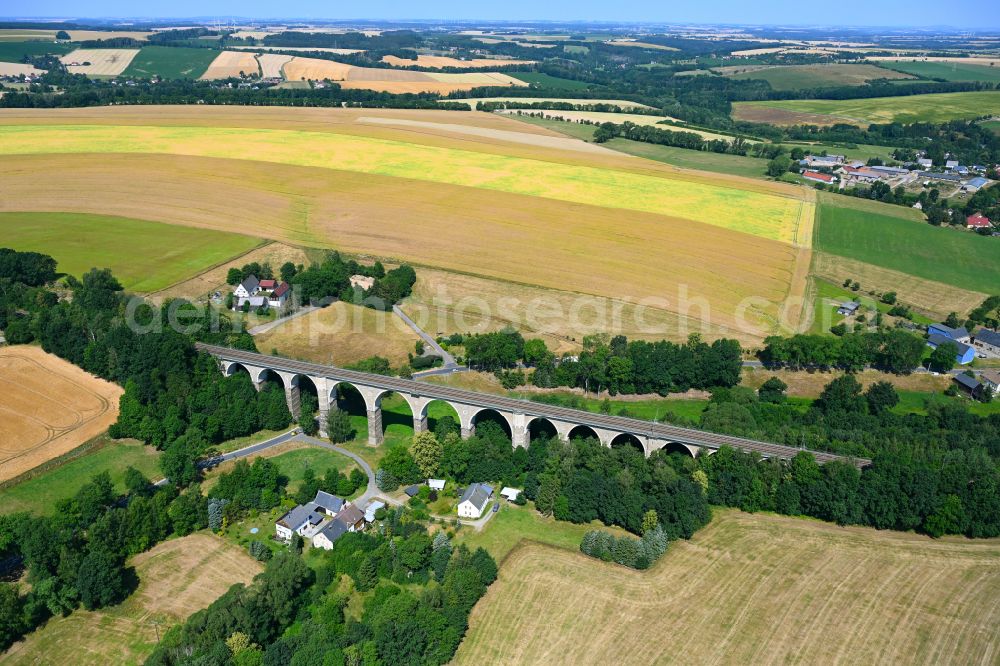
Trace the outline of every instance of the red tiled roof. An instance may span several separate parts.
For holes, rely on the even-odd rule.
[[[276,283],[276,281],[272,279],[264,279],[259,282],[260,287],[264,289],[273,289]]]
[[[833,176],[817,172],[809,171],[803,171],[803,177],[818,180],[829,183],[833,182]]]
[[[967,227],[976,228],[986,228],[991,226],[991,223],[989,219],[979,213],[968,216],[966,221]]]
[[[272,297],[278,297],[282,296],[290,290],[290,286],[287,282],[283,282],[272,292]]]

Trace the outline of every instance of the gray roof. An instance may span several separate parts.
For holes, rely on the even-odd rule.
[[[939,334],[930,334],[928,337],[928,343],[935,348],[941,344],[950,343],[954,344],[958,349],[958,356],[960,357],[965,355],[971,348],[970,346]]]
[[[460,499],[460,504],[466,501],[470,501],[480,512],[484,507],[492,494],[492,488],[485,484],[474,483],[467,488]]]
[[[977,177],[972,178],[967,182],[967,186],[970,186],[979,188],[985,186],[989,182],[987,178],[977,176]]]
[[[253,296],[249,297],[240,297],[238,305],[241,306],[245,303],[249,303],[251,307],[258,307],[262,306],[266,304],[268,299],[262,296]]]
[[[318,533],[324,535],[333,544],[338,538],[348,531],[349,525],[339,520],[336,519],[332,521]]]
[[[337,516],[335,520],[344,522],[348,526],[357,524],[364,519],[364,513],[359,508],[352,504],[345,507]]]
[[[278,523],[294,531],[307,522],[311,524],[317,524],[322,521],[323,517],[318,507],[314,504],[310,504],[297,506],[289,511],[278,520]]]
[[[414,484],[405,488],[404,493],[410,497],[414,497],[418,494],[420,489],[419,485]]]
[[[342,510],[345,503],[344,499],[321,490],[318,490],[313,503],[324,509],[329,513],[336,513]]]
[[[1000,332],[995,331],[983,328],[976,332],[975,337],[975,341],[995,346],[1000,347]]]
[[[950,173],[940,173],[923,171],[919,172],[919,176],[925,178],[957,182],[961,181],[961,175]]]
[[[955,376],[954,378],[957,383],[973,391],[977,389],[980,385],[980,379],[971,377],[963,373]]]
[[[942,323],[936,323],[932,325],[934,329],[941,331],[948,337],[955,339],[969,336],[967,329],[963,327],[956,328],[952,328]]]
[[[259,287],[259,281],[257,277],[253,275],[250,275],[246,278],[245,278],[241,284],[248,293],[251,293]]]

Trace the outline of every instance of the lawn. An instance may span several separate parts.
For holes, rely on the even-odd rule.
[[[815,64],[772,67],[762,70],[733,74],[726,77],[737,80],[766,80],[774,90],[781,91],[827,87],[854,86],[862,85],[869,80],[880,79],[904,79],[909,77],[900,73],[867,64]]]
[[[139,579],[138,589],[121,604],[93,612],[77,609],[70,616],[53,618],[23,641],[12,646],[2,657],[3,663],[12,665],[71,664],[78,666],[132,665],[142,664],[154,648],[159,637],[174,624],[181,622],[194,612],[206,607],[236,583],[248,584],[264,567],[248,555],[245,549],[239,548],[212,534],[201,532],[180,538],[168,540],[129,560]]]
[[[78,277],[91,268],[111,268],[126,289],[141,293],[153,292],[189,278],[217,264],[249,251],[261,243],[259,239],[231,233],[196,229],[142,220],[102,215],[54,212],[50,213],[0,213],[0,225],[4,230],[3,244],[16,250],[41,252],[51,255],[57,260],[59,270]],[[123,242],[127,242],[127,252],[123,252]]]
[[[1000,68],[981,65],[952,62],[924,61],[906,61],[900,62],[880,61],[881,65],[897,71],[927,78],[964,82],[969,81],[1000,82]]]
[[[1000,91],[971,92],[923,94],[898,97],[869,98],[849,100],[818,100],[812,99],[751,102],[734,103],[734,116],[738,116],[740,109],[763,108],[826,116],[837,122],[874,123],[906,123],[925,122],[938,123],[961,119],[968,119],[1000,114]]]
[[[52,515],[57,502],[71,497],[94,476],[105,471],[109,472],[118,492],[124,492],[124,474],[127,467],[134,466],[152,480],[162,477],[158,465],[159,452],[139,442],[127,440],[117,441],[111,440],[105,435],[92,442],[95,450],[8,488],[0,489],[0,513],[27,511],[41,515]]]
[[[293,492],[301,485],[306,468],[311,469],[317,477],[323,477],[328,469],[335,469],[347,475],[357,466],[355,462],[345,455],[319,447],[310,446],[294,450],[272,457],[271,461],[276,464],[282,473],[289,478],[288,492]],[[356,494],[360,495],[364,490],[363,486]]]
[[[818,221],[815,237],[816,249],[966,289],[989,293],[1000,292],[1000,239],[979,236],[959,229],[938,227],[897,216],[898,207],[885,205],[866,211],[844,205],[832,195],[824,195],[820,197]]]
[[[713,521],[690,540],[673,542],[666,553],[649,571],[636,571],[552,546],[529,544],[512,551],[500,568],[499,578],[473,610],[467,634],[454,659],[454,664],[651,664],[674,663],[764,664],[891,663],[990,663],[995,661],[996,628],[1000,620],[1000,569],[996,566],[1000,540],[933,539],[923,536],[836,525],[797,518],[716,509]]]
[[[510,74],[515,78],[531,85],[541,88],[548,89],[577,90],[584,90],[591,85],[585,82],[557,77],[542,73],[532,72],[516,72]]]
[[[619,528],[607,527],[596,521],[590,524],[576,524],[543,516],[534,509],[533,503],[529,502],[522,507],[501,501],[501,508],[481,532],[466,528],[460,529],[456,536],[456,543],[465,543],[471,550],[482,546],[500,563],[523,539],[558,547],[571,551],[577,551],[584,534],[591,529],[599,528],[623,536],[626,532]]]
[[[139,52],[122,75],[128,77],[175,79],[196,79],[204,73],[215,58],[220,54],[219,50],[207,48],[168,47],[162,46],[145,46]]]

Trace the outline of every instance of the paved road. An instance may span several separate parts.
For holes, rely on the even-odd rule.
[[[455,368],[459,367],[453,356],[446,351],[437,343],[435,339],[420,328],[413,320],[408,317],[398,305],[393,305],[393,312],[405,322],[428,345],[443,359],[443,366],[441,370],[451,371]]]
[[[286,322],[321,308],[315,306],[306,306],[285,317],[248,329],[248,333],[253,336],[265,333]]]

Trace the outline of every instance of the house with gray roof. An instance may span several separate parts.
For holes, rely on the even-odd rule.
[[[312,538],[312,543],[313,547],[331,550],[338,539],[349,531],[348,525],[341,520],[335,519],[331,521]]]
[[[319,507],[329,516],[334,517],[343,509],[346,503],[344,499],[321,490],[318,490],[315,498],[312,503]]]
[[[460,499],[457,509],[459,517],[466,518],[477,519],[481,516],[487,505],[493,493],[492,487],[486,484],[474,483],[467,488]]]
[[[977,352],[991,358],[1000,358],[1000,332],[982,328],[975,333],[973,341],[973,345]]]
[[[296,533],[305,538],[311,538],[318,532],[326,518],[325,512],[315,504],[311,504],[297,506],[286,513],[275,523],[276,534],[278,538],[286,542],[291,540],[292,536]]]
[[[234,290],[234,295],[237,299],[255,296],[261,291],[260,283],[257,277],[253,275],[248,275]]]

